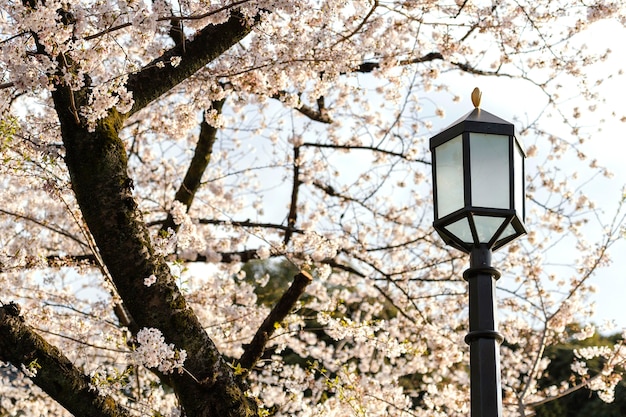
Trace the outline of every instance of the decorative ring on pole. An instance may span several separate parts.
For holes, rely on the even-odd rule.
[[[501,276],[501,272],[496,269],[492,267],[484,266],[486,267],[471,267],[463,272],[463,279],[468,282],[470,278],[479,274],[487,274],[492,276],[497,281]]]
[[[472,331],[467,334],[464,339],[465,343],[469,345],[475,340],[483,338],[486,339],[495,339],[500,345],[504,340],[504,336],[500,333],[496,331],[492,330],[479,330],[475,331]]]

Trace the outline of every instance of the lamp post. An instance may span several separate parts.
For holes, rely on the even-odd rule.
[[[469,285],[469,332],[464,340],[470,347],[470,371],[471,417],[502,417],[499,346],[504,338],[497,330],[495,295],[496,282],[500,274],[491,264],[491,251],[496,250],[525,233],[524,151],[515,137],[514,125],[480,109],[480,91],[476,88],[471,95],[475,109],[429,140],[433,155],[434,211],[434,227],[446,244],[470,254],[470,267],[462,275]]]

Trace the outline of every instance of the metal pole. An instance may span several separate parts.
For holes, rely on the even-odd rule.
[[[470,255],[470,268],[464,272],[463,277],[469,284],[469,319],[470,323],[469,332],[465,338],[466,343],[470,346],[470,381],[471,403],[471,417],[502,417],[502,397],[499,346],[505,338],[497,331],[495,295],[496,280],[500,277],[500,273],[491,266],[491,250],[482,245],[473,249]]]

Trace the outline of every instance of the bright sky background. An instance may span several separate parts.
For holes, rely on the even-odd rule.
[[[616,73],[619,68],[623,68],[626,61],[626,30],[618,24],[603,23],[592,26],[581,38],[593,51],[593,47],[609,48],[613,51],[608,61],[595,65],[592,69],[593,79],[606,77],[599,90],[606,103],[593,113],[587,111],[588,105],[582,97],[572,99],[567,105],[580,107],[584,124],[592,131],[600,127],[599,120],[605,119],[601,132],[593,135],[593,139],[583,145],[582,150],[590,157],[583,164],[587,165],[592,159],[597,159],[600,166],[606,167],[614,174],[612,178],[597,177],[584,189],[604,214],[602,218],[605,223],[610,222],[626,184],[626,123],[619,120],[626,112],[624,101],[626,94],[626,70],[623,76],[609,78],[608,74]],[[447,112],[443,122],[437,122],[434,133],[449,125],[472,109],[470,94],[474,87],[479,87],[482,92],[481,108],[502,118],[513,122],[515,118],[532,120],[544,106],[545,100],[539,89],[526,82],[504,79],[461,77],[456,72],[450,79],[451,90],[460,95],[462,99],[460,103],[448,102],[444,105],[438,95],[433,100]],[[591,301],[596,304],[594,323],[601,324],[607,321],[614,321],[616,325],[615,332],[626,327],[626,239],[622,238],[609,251],[612,261],[611,267],[601,269],[591,281],[598,288]],[[574,172],[579,169],[580,161],[574,157],[564,161],[561,170]],[[554,119],[554,132],[562,128],[558,119]],[[591,230],[598,236],[598,226],[594,223]],[[522,142],[532,141],[533,137],[521,137]],[[610,116],[614,110],[618,117]],[[577,254],[572,252],[571,257],[575,258]],[[574,90],[570,96],[577,96]],[[590,235],[589,241],[595,241]]]

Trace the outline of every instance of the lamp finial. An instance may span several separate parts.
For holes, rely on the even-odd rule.
[[[482,94],[478,87],[475,87],[471,94],[471,99],[473,104],[475,108],[479,108]]]

